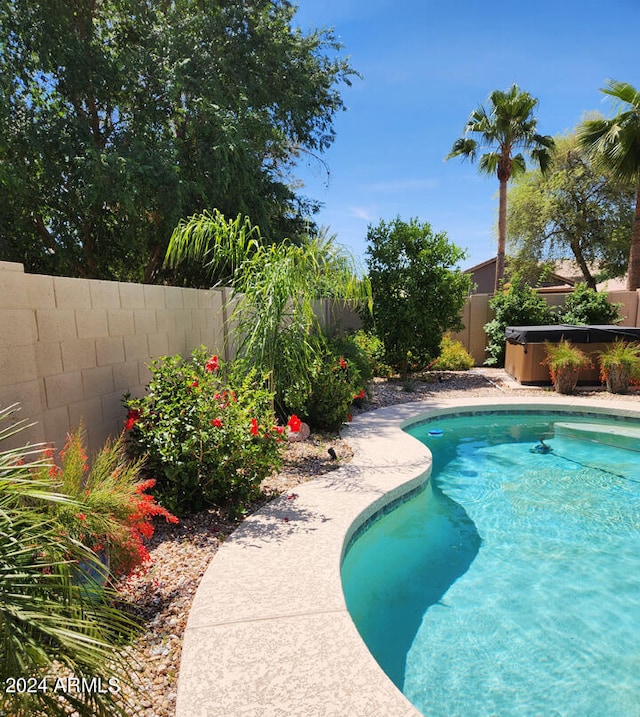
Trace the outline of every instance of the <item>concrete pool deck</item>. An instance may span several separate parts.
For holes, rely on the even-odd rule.
[[[497,410],[520,407],[524,410],[568,410],[640,417],[640,404],[548,394],[543,397],[425,401],[401,404],[361,414],[344,430],[343,437],[354,450],[353,460],[334,471],[296,487],[296,492],[281,496],[244,521],[212,560],[197,591],[185,630],[175,717],[361,717],[414,717],[420,714],[384,674],[361,640],[346,607],[340,579],[340,566],[345,544],[362,523],[386,504],[420,484],[432,464],[428,449],[401,429],[426,413],[454,413],[464,410]]]

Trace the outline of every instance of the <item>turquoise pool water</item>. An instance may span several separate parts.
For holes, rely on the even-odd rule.
[[[345,554],[342,567],[343,587],[349,611],[365,642],[386,673],[423,714],[430,717],[530,716],[640,717],[640,427],[615,421],[608,430],[617,446],[595,443],[602,420],[592,417],[488,414],[444,419],[415,426],[408,431],[429,446],[434,456],[432,477],[423,489],[382,516],[357,535]],[[546,454],[531,452],[541,437],[552,450]],[[441,436],[428,436],[435,427],[443,431]]]

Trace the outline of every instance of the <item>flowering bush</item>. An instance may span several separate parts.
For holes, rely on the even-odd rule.
[[[149,563],[150,557],[143,541],[153,535],[152,517],[161,516],[172,523],[178,520],[146,492],[154,486],[155,480],[140,480],[141,462],[127,459],[123,437],[107,442],[89,467],[84,444],[84,434],[82,424],[75,433],[69,435],[59,457],[59,464],[54,461],[53,449],[45,450],[48,467],[38,469],[38,478],[51,482],[52,490],[71,498],[73,502],[53,502],[49,508],[66,535],[88,547],[104,559],[112,575],[118,577],[127,575]]]
[[[366,394],[362,386],[360,375],[354,363],[343,356],[336,357],[331,354],[325,354],[317,364],[311,378],[311,393],[299,410],[311,427],[337,432],[343,423],[351,418],[350,410],[354,400],[359,400],[365,398]]]
[[[129,408],[125,426],[128,431],[130,453],[146,459],[146,471],[156,479],[156,493],[162,502],[178,515],[200,510],[211,504],[225,504],[235,510],[258,495],[260,482],[280,464],[283,427],[276,425],[272,407],[273,395],[263,387],[262,378],[239,362],[226,365],[216,356],[208,356],[203,347],[193,352],[190,359],[184,359],[178,355],[154,360],[151,365],[152,376],[145,397],[138,399],[125,397],[125,405]]]

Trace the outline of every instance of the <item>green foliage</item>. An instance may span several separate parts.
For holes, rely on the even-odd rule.
[[[220,214],[195,216],[180,226],[173,235],[167,258],[170,263],[179,264],[185,260],[200,262],[208,276],[214,279],[226,267],[234,268],[232,283],[236,302],[230,321],[233,328],[233,342],[238,355],[265,377],[269,388],[273,392],[276,413],[283,420],[287,414],[305,404],[312,391],[312,376],[328,350],[317,313],[317,300],[328,297],[336,301],[354,300],[370,304],[369,281],[358,278],[358,268],[351,256],[335,243],[334,237],[321,234],[315,238],[306,237],[299,247],[287,241],[266,247],[255,240],[254,230],[248,222],[227,223]]]
[[[621,366],[630,370],[633,378],[638,378],[640,373],[640,342],[626,342],[617,338],[615,341],[607,345],[607,347],[599,352],[599,360],[604,379],[612,367]]]
[[[313,29],[307,33],[295,27],[295,5],[277,0],[256,3],[143,0],[80,2],[61,0],[14,0],[0,4],[0,232],[1,259],[23,261],[29,271],[132,280],[163,278],[160,267],[169,236],[180,218],[215,207],[227,216],[250,216],[272,240],[301,236],[317,205],[294,192],[290,174],[300,154],[316,159],[334,141],[333,117],[344,108],[340,92],[356,74],[340,53],[341,48],[331,30]],[[190,275],[183,270],[179,279],[186,282]],[[204,278],[192,271],[196,283]]]
[[[367,336],[364,331],[360,330],[356,332],[333,337],[328,342],[333,356],[341,356],[354,365],[362,382],[370,381],[374,375],[374,358],[368,349],[376,343],[379,351],[383,352],[384,348],[378,338]]]
[[[573,292],[567,295],[563,306],[557,313],[558,321],[562,323],[582,325],[602,325],[615,324],[620,322],[619,310],[622,305],[609,303],[606,293],[598,292],[590,288],[586,284],[580,283],[575,287]]]
[[[627,342],[617,339],[599,353],[600,377],[602,381],[606,383],[608,390],[614,393],[627,393],[630,382],[640,382],[640,342]]]
[[[311,380],[311,392],[302,411],[310,426],[323,430],[338,431],[344,422],[350,419],[350,409],[354,400],[362,389],[362,383],[358,370],[353,362],[341,356],[337,358],[334,354],[329,353],[320,359],[313,373]]]
[[[303,418],[312,429],[338,431],[343,423],[348,420],[351,406],[356,396],[363,397],[364,381],[359,367],[363,365],[362,356],[355,345],[345,340],[327,340],[324,336],[311,337],[315,358],[303,383],[298,380],[293,373],[287,381],[283,375],[285,387],[282,396],[283,406],[288,414],[296,414]]]
[[[627,290],[634,290],[640,287],[640,223],[637,219],[640,214],[640,94],[637,89],[628,83],[611,80],[602,91],[614,99],[618,104],[618,110],[615,116],[609,119],[586,119],[578,129],[578,142],[590,155],[598,167],[602,168],[616,180],[633,183],[636,191],[636,198],[627,273]]]
[[[40,473],[55,469],[45,456],[43,445],[29,446],[0,452],[0,679],[3,689],[0,699],[0,712],[17,717],[44,714],[59,717],[73,713],[85,717],[126,714],[119,691],[130,682],[127,676],[130,666],[123,658],[119,646],[135,637],[140,629],[122,611],[113,607],[114,595],[108,587],[99,592],[92,591],[89,600],[86,587],[75,580],[79,564],[99,569],[100,563],[95,553],[63,531],[53,514],[58,506],[80,511],[81,505],[67,496],[52,491],[50,481],[40,479]],[[65,689],[64,682],[55,692],[56,679],[62,677],[61,664],[73,678],[101,681],[105,691],[78,691]],[[24,423],[8,429],[2,425],[15,410],[16,406],[0,411],[0,442],[19,432]],[[8,689],[17,678],[48,688],[11,693]]]
[[[367,249],[369,277],[372,286],[374,331],[384,343],[386,360],[406,377],[409,366],[409,355],[417,362],[427,362],[438,355],[440,342],[445,330],[462,328],[460,314],[470,288],[470,278],[454,267],[465,255],[463,251],[448,241],[445,233],[433,233],[429,224],[412,219],[407,223],[398,218],[389,223],[382,221],[377,227],[369,226],[367,237],[369,245]]]
[[[453,371],[461,371],[468,370],[473,367],[475,363],[473,358],[465,348],[461,342],[453,339],[449,334],[445,334],[442,339],[440,346],[440,353],[436,361],[431,366],[432,370]]]
[[[484,363],[489,366],[503,366],[505,353],[505,327],[510,326],[524,326],[543,325],[555,323],[553,316],[544,299],[532,287],[528,285],[520,275],[514,274],[509,283],[502,285],[501,290],[490,299],[489,304],[491,309],[494,313],[494,318],[483,327],[487,338],[487,344],[486,348],[487,358]]]
[[[613,180],[611,173],[598,169],[578,144],[575,134],[556,137],[549,172],[530,171],[516,180],[508,194],[509,204],[508,224],[511,252],[516,255],[520,264],[527,260],[537,263],[562,259],[572,256],[583,275],[585,283],[595,289],[598,280],[624,275],[626,268],[631,236],[633,191],[628,184]],[[598,273],[592,273],[595,265]]]
[[[236,511],[258,495],[260,482],[279,465],[282,427],[278,428],[272,408],[272,393],[266,389],[261,376],[240,361],[226,366],[216,356],[208,358],[204,348],[193,350],[190,361],[176,355],[154,360],[151,365],[151,376],[146,395],[140,399],[127,398],[130,452],[146,458],[146,471],[156,479],[156,492],[162,504],[178,515],[200,510],[211,504],[224,504]]]
[[[384,344],[380,338],[373,333],[360,329],[353,335],[352,340],[367,357],[372,376],[383,377],[390,377],[393,373],[393,368],[384,362],[385,354]]]

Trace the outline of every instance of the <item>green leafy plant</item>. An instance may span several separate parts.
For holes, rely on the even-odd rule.
[[[487,342],[486,351],[487,357],[484,363],[489,366],[503,366],[505,355],[505,327],[510,326],[524,326],[543,325],[555,323],[552,313],[544,299],[532,287],[528,285],[520,274],[516,273],[511,278],[510,282],[501,284],[501,290],[490,299],[489,305],[494,314],[494,318],[484,326]]]
[[[572,393],[576,386],[580,370],[592,365],[589,357],[576,346],[563,339],[557,343],[545,342],[547,356],[543,362],[549,369],[551,379],[557,392],[565,394]]]
[[[377,227],[369,226],[367,236],[367,261],[373,297],[373,329],[384,345],[386,360],[406,378],[412,362],[423,365],[437,356],[442,336],[446,330],[462,328],[460,314],[470,288],[470,277],[453,267],[464,257],[464,251],[449,242],[445,233],[434,233],[428,223],[421,223],[415,218],[405,223],[399,217],[388,223],[381,221]]]
[[[627,393],[630,382],[640,380],[640,342],[626,342],[622,340],[617,340],[599,352],[600,376],[602,381],[606,383],[607,390],[613,393]]]
[[[557,313],[558,319],[561,323],[583,325],[605,325],[620,323],[619,310],[622,304],[614,304],[609,302],[606,293],[596,291],[590,288],[584,283],[580,283],[575,287],[573,292],[567,295],[563,306]]]
[[[152,520],[157,515],[172,523],[178,519],[157,503],[146,491],[154,486],[155,480],[141,480],[142,461],[128,459],[123,436],[108,441],[89,465],[85,444],[84,428],[81,424],[77,431],[68,436],[65,446],[60,452],[58,464],[52,463],[45,469],[41,469],[38,478],[43,482],[49,480],[52,490],[72,498],[76,503],[52,503],[53,517],[71,538],[90,548],[103,559],[106,568],[117,579],[144,568],[151,560],[144,541],[152,536],[154,531]],[[53,448],[46,451],[48,461],[53,461]]]
[[[337,357],[330,352],[326,352],[319,360],[311,375],[311,392],[298,410],[305,418],[311,427],[323,430],[338,431],[344,422],[350,420],[350,409],[355,399],[360,400],[366,396],[362,383],[359,372],[354,362],[342,356]]]
[[[385,362],[385,353],[384,344],[380,338],[371,332],[360,329],[352,335],[351,339],[366,356],[369,364],[372,376],[383,377],[387,378],[394,373],[393,368]]]
[[[361,381],[366,383],[372,379],[374,374],[374,363],[372,358],[365,348],[357,339],[355,333],[348,333],[343,335],[333,336],[328,341],[328,346],[333,355],[338,357],[342,356],[356,367]]]
[[[0,681],[4,688],[0,696],[0,713],[21,717],[44,714],[54,717],[72,714],[88,717],[125,714],[121,689],[130,682],[127,676],[130,667],[119,647],[133,640],[140,627],[114,605],[115,595],[108,586],[90,595],[74,578],[81,563],[99,569],[100,561],[94,552],[60,528],[56,515],[58,508],[81,511],[82,504],[52,489],[48,473],[56,469],[44,453],[45,445],[29,445],[0,452]],[[12,427],[4,425],[18,407],[13,406],[0,411],[0,443],[17,433],[26,426],[23,421]],[[82,691],[68,687],[67,676],[102,688]],[[33,691],[8,688],[33,685]]]
[[[473,367],[475,363],[473,358],[465,348],[461,342],[453,339],[449,334],[445,334],[440,345],[440,353],[437,359],[431,366],[432,370],[451,371],[460,371],[468,370]]]
[[[226,505],[233,511],[242,509],[243,505],[258,496],[260,482],[279,465],[281,458],[280,443],[284,427],[278,425],[272,409],[273,394],[265,388],[263,378],[240,360],[226,365],[216,356],[208,356],[204,348],[193,350],[190,360],[178,355],[160,358],[151,363],[151,379],[144,398],[125,397],[125,403],[129,410],[127,424],[130,452],[135,456],[146,458],[146,472],[156,480],[155,491],[161,502],[178,515],[200,510],[211,504]]]

